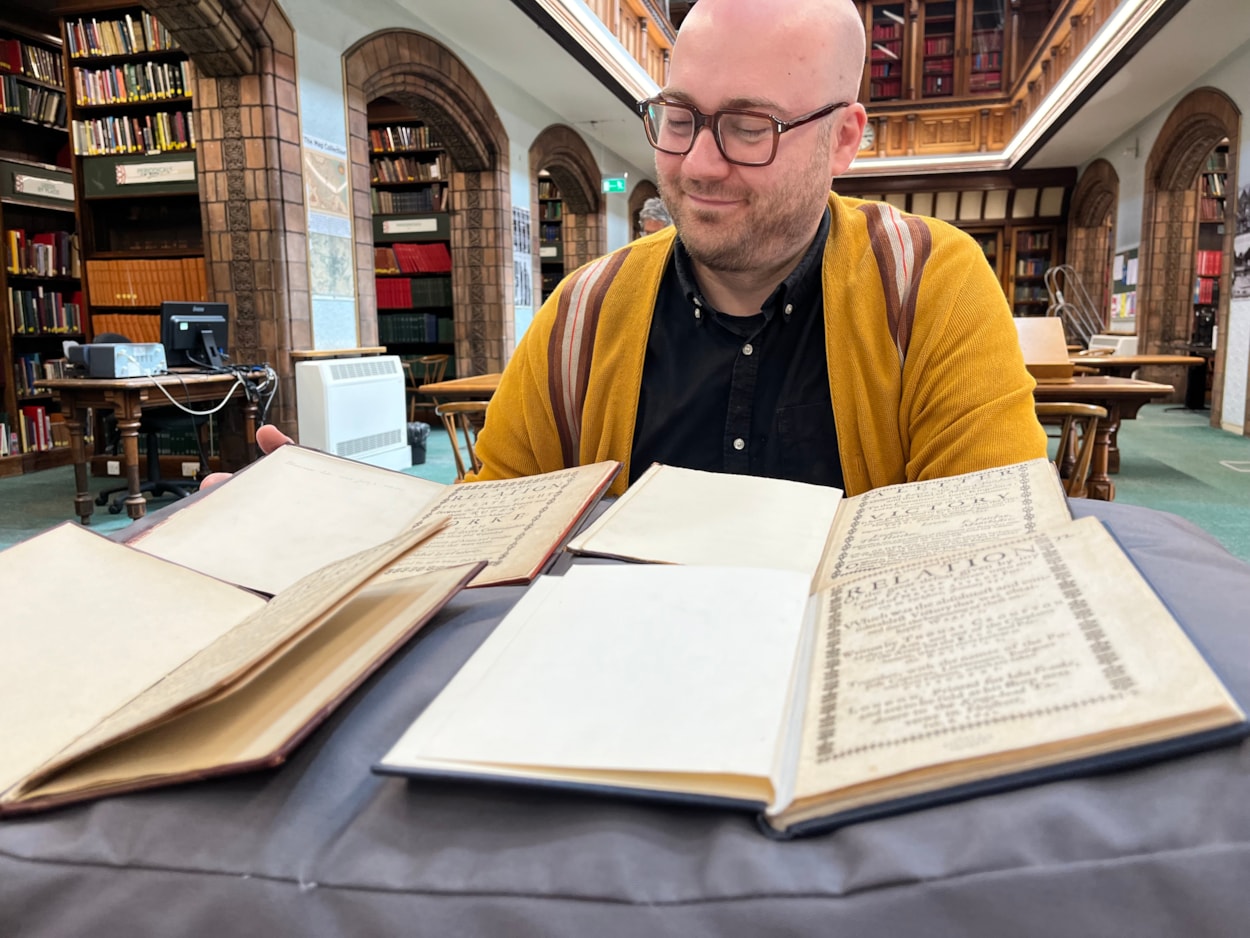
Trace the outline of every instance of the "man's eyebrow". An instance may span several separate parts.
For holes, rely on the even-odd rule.
[[[721,103],[716,109],[742,109],[764,111],[769,113],[780,112],[784,109],[776,102],[769,99],[759,98],[737,97]],[[671,88],[666,88],[661,91],[660,97],[670,100],[693,105],[693,97],[679,89]]]

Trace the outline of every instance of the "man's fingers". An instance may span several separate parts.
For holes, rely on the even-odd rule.
[[[227,479],[231,477],[232,473],[224,472],[214,472],[206,476],[200,483],[200,490],[203,490]]]
[[[263,425],[256,430],[256,442],[263,453],[267,454],[286,444],[295,442],[273,425]]]

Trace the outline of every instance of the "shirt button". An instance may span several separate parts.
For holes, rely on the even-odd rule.
[[[749,342],[743,346],[742,351],[743,355],[748,356],[752,355],[753,351],[753,346]]]
[[[745,441],[741,438],[736,438],[733,442],[733,446],[735,450],[740,451],[745,448]]]
[[[784,309],[784,313],[788,316],[792,314],[793,310],[793,304],[787,304]]]

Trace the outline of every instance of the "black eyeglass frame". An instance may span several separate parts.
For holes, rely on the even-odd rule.
[[[748,109],[729,108],[720,110],[708,115],[687,102],[666,100],[661,96],[641,100],[636,103],[636,109],[643,122],[647,139],[652,148],[671,155],[686,155],[692,149],[700,131],[709,126],[721,156],[729,163],[736,165],[758,167],[769,165],[774,161],[781,134],[817,120],[851,104],[847,101],[830,104],[789,120],[783,120],[772,114]],[[767,159],[761,162],[748,162],[732,158],[727,153],[720,134],[720,119],[726,115],[739,115],[763,119],[771,122],[774,128],[771,151]],[[653,135],[652,121],[648,118],[648,109],[654,105],[682,108],[694,116],[694,126],[689,142],[684,149],[676,150],[661,147]]]

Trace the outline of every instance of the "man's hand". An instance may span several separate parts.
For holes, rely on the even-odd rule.
[[[283,445],[295,442],[279,430],[275,425],[263,425],[256,430],[256,442],[263,454],[268,454]],[[201,491],[228,478],[233,474],[225,472],[216,472],[208,475],[201,481],[200,489]]]

